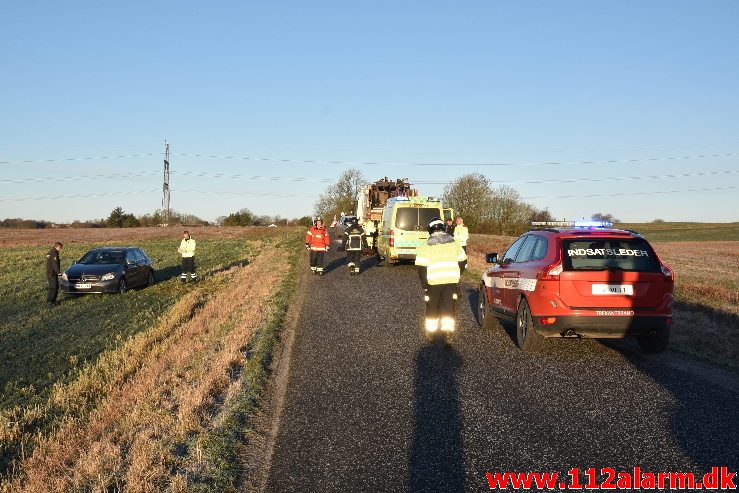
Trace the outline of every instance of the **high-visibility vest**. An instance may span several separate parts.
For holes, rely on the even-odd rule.
[[[429,285],[452,284],[458,283],[460,279],[460,273],[459,262],[467,260],[467,256],[464,251],[461,244],[455,241],[448,243],[431,245],[425,244],[418,248],[415,263],[418,266],[423,266],[427,267],[427,280]]]
[[[191,238],[187,240],[183,238],[181,242],[180,246],[178,250],[181,254],[183,258],[193,257],[195,253],[196,244],[195,240]]]
[[[466,246],[469,238],[469,233],[467,227],[463,225],[457,225],[454,230],[454,237],[455,241],[459,242],[461,246]]]

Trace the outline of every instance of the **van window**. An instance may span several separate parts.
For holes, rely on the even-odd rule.
[[[646,240],[639,238],[607,238],[601,239],[587,238],[585,239],[563,239],[562,244],[565,271],[586,270],[604,270],[611,269],[642,272],[660,272],[660,265],[651,247]]]
[[[395,225],[399,229],[407,231],[424,231],[428,228],[428,224],[435,218],[440,218],[442,212],[437,208],[406,207],[402,207],[397,209],[395,221]]]

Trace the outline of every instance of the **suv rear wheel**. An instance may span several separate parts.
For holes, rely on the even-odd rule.
[[[638,336],[637,340],[641,350],[645,353],[658,353],[663,351],[667,348],[669,340],[669,329],[662,327],[657,330],[655,336],[648,335]]]
[[[516,318],[516,333],[517,343],[520,349],[525,352],[536,352],[543,348],[544,337],[535,332],[533,323],[533,319],[526,299],[521,299]]]

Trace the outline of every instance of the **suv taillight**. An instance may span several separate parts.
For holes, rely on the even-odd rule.
[[[661,271],[665,277],[666,282],[674,282],[674,272],[668,266],[663,263],[661,263]]]
[[[394,247],[394,230],[390,230],[389,235],[389,247]]]
[[[563,267],[562,263],[559,259],[558,261],[548,266],[540,272],[539,280],[559,280],[559,275],[563,272]]]

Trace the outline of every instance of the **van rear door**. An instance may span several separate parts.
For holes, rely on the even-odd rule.
[[[589,237],[563,238],[561,246],[562,250],[563,270],[559,277],[560,281],[560,299],[572,309],[618,308],[623,309],[655,309],[661,304],[667,286],[658,258],[646,240],[638,237],[619,237],[594,235]]]

